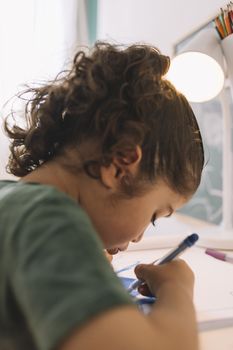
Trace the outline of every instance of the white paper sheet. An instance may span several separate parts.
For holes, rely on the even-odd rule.
[[[194,303],[196,308],[199,330],[204,330],[225,327],[233,325],[233,264],[218,260],[205,254],[204,249],[196,247],[193,247],[185,252],[182,257],[190,266],[194,270],[195,278]],[[113,265],[116,271],[120,270],[138,262],[145,263],[149,263],[165,254],[170,249],[146,250],[123,252],[115,256],[113,260]],[[119,273],[119,276],[130,277],[135,277],[134,271],[134,267],[131,268]]]

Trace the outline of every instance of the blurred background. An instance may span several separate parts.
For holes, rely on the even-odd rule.
[[[115,43],[126,44],[138,42],[149,43],[159,48],[161,52],[172,57],[176,48],[192,34],[210,23],[219,12],[220,7],[227,5],[219,0],[197,1],[185,0],[168,1],[149,0],[7,0],[0,0],[0,115],[1,119],[10,112],[11,103],[5,104],[11,97],[22,89],[24,83],[34,83],[54,78],[60,71],[68,67],[76,50],[81,46],[92,46],[96,40],[107,40]],[[192,105],[202,131],[205,145],[207,163],[204,170],[203,180],[197,193],[189,204],[182,209],[183,213],[213,223],[220,224],[222,217],[222,177],[221,173],[222,161],[222,112],[218,97],[209,102]],[[8,155],[8,142],[0,127],[0,178],[14,178],[5,172]]]

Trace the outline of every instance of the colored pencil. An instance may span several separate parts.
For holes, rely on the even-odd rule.
[[[224,13],[223,9],[221,7],[221,14],[218,16],[223,28],[224,34],[224,36],[227,36],[228,35],[225,22]]]
[[[215,18],[215,23],[219,33],[220,33],[221,38],[223,39],[225,36],[224,30],[220,21],[218,17]]]
[[[221,40],[222,40],[233,33],[233,3],[231,0],[229,4],[227,4],[227,9],[220,8],[220,13],[219,15],[215,17],[214,21],[213,21],[217,32]]]
[[[229,14],[227,10],[225,10],[224,13],[224,20],[227,32],[227,36],[228,35],[232,33],[231,23],[230,22]]]

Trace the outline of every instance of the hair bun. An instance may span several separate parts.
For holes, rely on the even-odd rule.
[[[160,71],[160,75],[162,76],[164,75],[168,72],[170,65],[170,60],[169,56],[167,56],[160,54],[160,69],[161,67]]]
[[[135,70],[138,66],[138,68],[144,75],[147,71],[149,75],[152,75],[160,78],[167,73],[170,66],[170,58],[167,56],[161,54],[159,50],[155,47],[151,47],[146,45],[135,45],[129,47],[125,52],[129,54],[128,65],[127,70]]]

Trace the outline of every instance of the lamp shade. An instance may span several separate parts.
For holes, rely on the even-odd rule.
[[[214,28],[209,28],[201,31],[182,48],[182,52],[171,61],[171,65],[166,77],[169,80],[174,84],[177,89],[185,95],[190,102],[202,102],[207,101],[217,96],[222,89],[224,84],[225,70],[224,60],[222,50],[220,45],[220,41]]]

